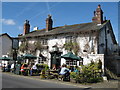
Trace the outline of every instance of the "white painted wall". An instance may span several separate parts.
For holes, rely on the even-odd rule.
[[[90,38],[90,34],[86,34],[82,35],[84,34],[79,34],[76,40],[77,40],[78,43],[80,47],[80,51],[78,55],[82,57],[83,58],[85,59],[83,59],[84,63],[85,64],[90,63],[88,61],[89,57],[88,59],[88,54],[89,54],[93,53],[91,51],[92,44],[93,42],[94,52],[96,55],[97,53],[97,42],[95,41],[96,37],[95,35],[97,34],[95,33],[94,32]],[[52,51],[52,47],[55,45],[56,45],[60,48],[58,49],[63,53],[61,55],[67,54],[67,51],[63,48],[62,48],[65,43],[66,39],[66,36],[68,36],[68,35],[58,35],[57,37],[51,36],[48,37],[48,44],[49,48],[48,51],[45,50],[41,52],[42,54],[43,55],[46,57],[47,57],[47,62],[50,67],[51,65],[50,66],[51,62],[51,56],[49,52]],[[82,51],[86,48],[84,48],[85,44],[87,44],[88,42],[89,48],[87,48],[88,50],[88,52],[84,52]],[[67,61],[63,58],[61,58],[61,65],[65,64],[66,62]],[[36,39],[29,39],[29,43],[33,43]],[[38,50],[36,53],[36,57],[37,55],[38,57],[40,52]],[[79,65],[79,62],[77,62],[77,65]],[[39,62],[37,60],[39,59],[37,59],[36,62]],[[70,35],[69,36],[72,36],[72,34]]]
[[[51,37],[49,38],[48,42],[49,50],[47,51],[52,51],[52,47],[55,45],[56,45],[60,48],[58,49],[63,53],[60,55],[63,55],[67,53],[64,49],[62,49],[63,46],[65,42],[65,36],[58,36],[57,38]],[[48,64],[50,67],[51,63],[51,56],[49,52],[48,56],[49,54],[48,60],[49,58],[49,62]],[[65,62],[66,63],[64,58],[61,58],[61,64],[62,66]]]
[[[92,59],[94,62],[98,62],[100,59],[102,63],[102,70],[104,75],[104,54],[88,54],[89,60],[88,58],[88,63],[90,63]]]

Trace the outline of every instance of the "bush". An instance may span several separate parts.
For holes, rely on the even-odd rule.
[[[37,68],[41,68],[45,69],[46,72],[49,68],[50,67],[46,64],[36,64]]]
[[[76,73],[74,72],[70,72],[70,78],[72,79],[76,79]]]
[[[80,82],[80,77],[79,73],[75,72],[71,72],[70,75],[71,82],[73,80],[75,80],[76,84],[78,82]]]
[[[98,71],[100,70],[100,66],[98,65],[101,65],[92,61],[90,64],[83,66],[82,67],[82,73],[83,75],[79,78],[81,78],[86,82],[89,83],[94,83],[102,81],[102,78],[99,72]],[[84,78],[85,79],[83,79],[83,78]]]
[[[87,81],[89,83],[95,83],[99,82],[103,80],[102,77],[95,77],[97,78],[92,77],[90,78],[88,78]]]
[[[45,79],[45,70],[44,68],[41,72],[40,78],[43,79]]]

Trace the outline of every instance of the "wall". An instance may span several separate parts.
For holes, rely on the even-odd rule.
[[[89,32],[91,33],[86,33],[82,34],[84,33],[80,34],[76,34],[76,37],[74,34],[74,38],[75,37],[77,42],[78,42],[80,49],[78,55],[79,56],[80,56],[85,59],[82,60],[84,60],[84,64],[88,64],[86,63],[90,61],[85,62],[87,61],[86,60],[90,59],[88,58],[88,54],[93,54],[91,53],[97,54],[97,45],[96,36],[96,32]],[[57,45],[57,46],[62,53],[61,55],[67,54],[67,51],[63,48],[63,44],[64,45],[66,41],[66,37],[69,36],[73,36],[73,34],[65,34],[61,35],[53,36],[44,37],[48,39],[48,44],[49,48],[47,52],[47,50],[43,50],[41,53],[46,57],[47,57],[48,65],[51,66],[50,63],[51,65],[51,57],[50,52],[51,52],[53,48],[51,48],[55,45]],[[61,64],[62,66],[65,62],[66,64],[66,60],[63,58],[61,58]],[[32,43],[37,39],[32,39],[34,38],[28,40],[30,41],[28,42]],[[41,52],[37,51],[36,54],[36,56],[39,56],[39,53]],[[84,48],[85,49],[89,50],[87,52],[83,52]],[[92,53],[91,50],[92,46],[94,50],[93,51]],[[88,47],[86,48],[85,46],[87,43]],[[79,65],[79,62],[77,62],[77,65]],[[39,39],[40,41],[40,38]],[[37,63],[37,60],[36,61]]]
[[[98,62],[100,59],[102,63],[102,67],[103,73],[104,75],[104,54],[88,54],[88,60],[85,60],[84,63],[87,64],[91,62],[92,59],[94,62]]]
[[[114,51],[116,47],[113,42],[112,40],[111,33],[111,29],[109,23],[107,24],[106,25],[100,32],[99,37],[99,54],[101,54],[105,53],[106,45],[105,36],[107,38],[107,50],[108,54],[112,54]],[[106,33],[105,31],[106,29]],[[107,35],[105,35],[105,34],[106,34]],[[101,45],[102,44],[104,45]]]
[[[120,76],[120,58],[116,60],[116,65],[117,75]]]
[[[52,51],[52,47],[55,45],[56,45],[60,48],[58,49],[63,53],[60,55],[63,55],[67,53],[65,49],[62,48],[65,42],[65,36],[64,35],[60,35],[60,36],[55,37],[57,36],[53,36],[49,37],[48,43],[49,49],[49,50],[47,51]],[[49,54],[48,53],[49,57],[48,55],[49,62],[48,64],[50,67],[51,61],[51,56],[49,52],[48,52]],[[63,58],[61,58],[61,64],[62,66],[64,62],[65,64],[65,59]]]
[[[0,58],[2,55],[2,37],[0,37]]]
[[[88,53],[89,54],[93,54],[91,53],[97,54],[97,43],[96,38],[97,40],[96,33],[96,32],[92,33],[84,34],[79,34],[78,38],[77,36],[77,41],[79,45],[80,48],[79,52],[79,56],[84,57],[86,57]],[[87,52],[82,51],[84,50],[87,50]],[[93,47],[93,51],[92,49]]]
[[[4,36],[0,37],[2,40],[2,45],[0,41],[0,43],[2,46],[2,50],[1,49],[0,51],[2,51],[2,56],[3,55],[7,55],[9,52],[10,54],[10,52],[12,48],[12,40],[6,35],[2,35]]]
[[[106,46],[105,39],[105,29],[102,29],[99,34],[99,45],[98,43],[99,47],[99,54],[104,54],[105,52],[105,47],[106,49],[105,44]]]
[[[97,53],[97,45],[96,36],[96,32],[93,33],[91,34],[92,33],[88,34],[90,33],[85,34],[87,33],[83,34],[80,34],[76,36],[76,40],[78,43],[80,48],[78,56],[80,56],[85,59],[82,60],[86,61],[87,55],[92,53],[91,50],[91,49],[93,45],[94,51],[93,53],[98,54]],[[61,52],[62,50],[62,55],[67,54],[67,51],[63,48],[62,48],[65,43],[66,39],[66,36],[73,36],[73,34],[68,34],[70,35],[66,34],[68,35],[60,35],[56,37],[53,36],[49,37],[48,43],[49,47],[49,51],[53,50],[52,49],[52,46],[57,45],[59,48]],[[87,48],[84,47],[86,45],[87,43],[89,47],[86,49],[88,49],[88,52],[83,52],[83,50]],[[61,58],[61,65],[67,62],[66,61],[64,58]],[[49,66],[50,64],[51,56],[49,53]],[[79,65],[79,62],[77,62],[77,65]]]

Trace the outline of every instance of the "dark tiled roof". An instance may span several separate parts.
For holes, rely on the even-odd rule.
[[[101,25],[98,25],[92,22],[88,23],[77,24],[71,25],[67,25],[59,27],[56,27],[51,30],[47,32],[46,33],[46,29],[44,29],[33,31],[23,36],[19,36],[19,38],[26,37],[42,36],[47,35],[54,35],[66,33],[82,32],[86,31],[95,30],[99,30],[109,21],[107,21]]]
[[[12,41],[12,37],[11,37],[6,33],[2,33],[4,34],[0,34],[0,38],[1,37],[5,35],[8,36]]]

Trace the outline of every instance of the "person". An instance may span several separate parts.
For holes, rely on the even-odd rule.
[[[10,72],[11,64],[10,66],[9,61],[6,68],[6,72]]]
[[[58,69],[58,75],[60,72],[62,67],[60,65]]]
[[[59,75],[64,75],[66,77],[70,75],[68,67],[67,69],[66,66],[67,68],[66,64],[63,64],[60,72]]]
[[[34,63],[30,71],[30,75],[32,76],[34,72],[35,74],[37,72],[37,68],[35,64]]]
[[[20,70],[23,75],[24,70],[24,66],[26,65],[22,64],[21,69],[22,70]]]
[[[74,71],[72,71],[78,73],[79,72],[78,67],[79,66],[75,66]]]
[[[14,67],[15,69],[14,64],[13,62],[11,65],[10,71],[13,73],[14,71]]]
[[[26,64],[22,64],[21,69],[22,70],[20,70],[22,75],[28,75],[28,70],[27,72],[28,65]]]

